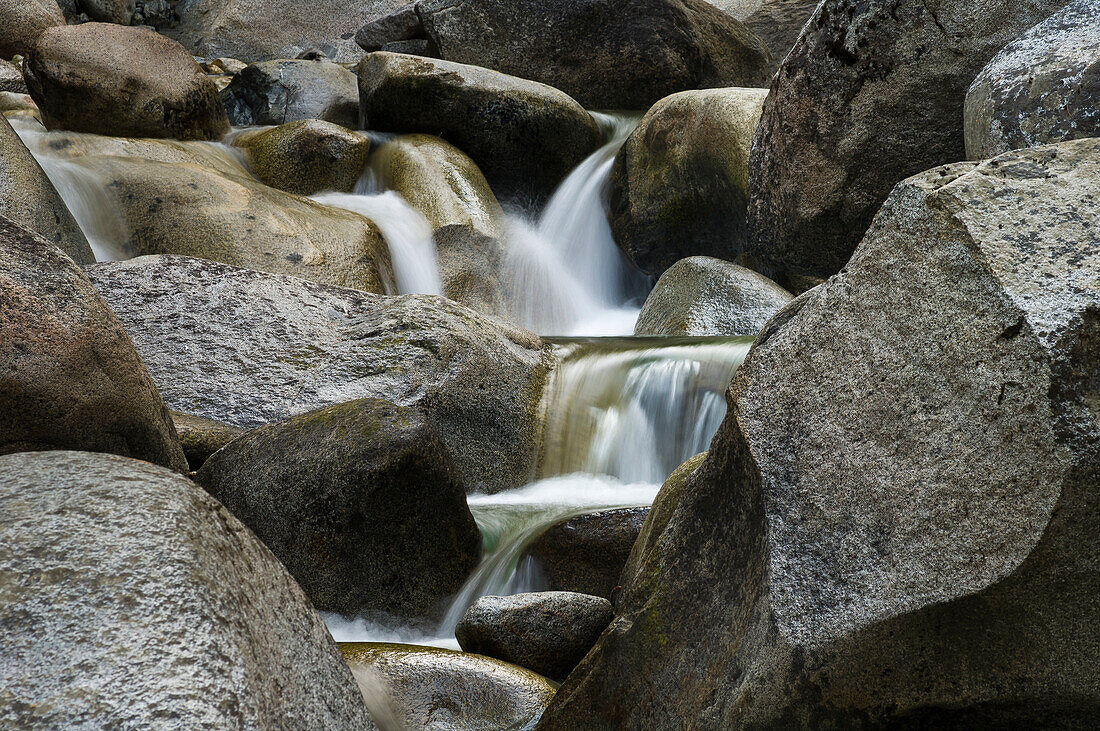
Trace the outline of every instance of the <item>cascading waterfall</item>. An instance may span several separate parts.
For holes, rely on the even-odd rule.
[[[470,495],[468,502],[483,536],[485,555],[480,565],[451,602],[441,622],[435,628],[414,628],[392,618],[346,620],[333,614],[325,617],[336,639],[342,641],[399,641],[455,647],[454,628],[466,609],[480,596],[542,590],[545,586],[535,567],[519,561],[526,546],[547,528],[561,520],[602,509],[650,505],[665,478],[685,460],[706,449],[726,413],[724,394],[732,377],[747,354],[753,338],[586,338],[559,340],[556,346],[559,361],[544,399],[546,414],[539,480],[526,487],[492,495]]]

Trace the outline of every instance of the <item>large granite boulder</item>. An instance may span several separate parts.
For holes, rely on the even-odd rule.
[[[548,527],[525,548],[520,563],[530,558],[550,591],[571,592],[609,598],[619,582],[620,574],[649,511],[645,506],[599,511],[567,519]]]
[[[353,129],[358,128],[359,114],[359,99],[356,75],[342,66],[325,59],[284,59],[254,63],[236,73],[220,95],[231,123],[239,126],[262,125],[278,125],[305,119],[319,119]]]
[[[691,257],[678,262],[662,275],[645,301],[635,326],[634,335],[665,336],[755,336],[775,314],[793,299],[790,293],[756,272],[726,261],[705,257]]]
[[[88,16],[91,20],[106,23],[111,23],[129,26],[134,18],[136,6],[135,0],[78,0],[80,10]]]
[[[297,276],[313,281],[378,293],[393,290],[393,274],[388,249],[378,229],[363,216],[273,189],[250,178],[226,175],[205,167],[183,163],[171,164],[132,158],[88,157],[96,174],[106,178],[106,188],[116,202],[129,235],[124,253],[129,255],[174,254],[198,257],[253,269]]]
[[[795,45],[805,24],[813,14],[820,0],[755,0],[742,5],[747,12],[737,12],[731,13],[749,29],[762,39],[770,51],[773,63],[768,69],[769,79],[775,73],[787,55]],[[726,0],[726,2],[715,2],[720,7],[730,2],[737,5],[737,0]]]
[[[349,615],[366,611],[406,617],[428,617],[444,598],[458,591],[479,561],[482,538],[466,502],[464,487],[452,457],[429,420],[419,410],[378,399],[361,399],[319,409],[253,430],[212,455],[194,477],[262,540],[297,580],[316,607]]]
[[[704,255],[733,260],[740,254],[746,237],[747,180],[750,147],[767,93],[765,89],[734,89],[680,92],[659,101],[646,114],[617,154],[611,175],[608,218],[615,241],[634,266],[650,276],[659,276],[669,267],[687,256]]]
[[[65,25],[65,18],[56,0],[0,0],[0,58],[9,59],[16,55],[25,55],[30,51],[38,37],[48,28]]]
[[[112,456],[58,451],[0,456],[0,624],[4,629],[4,660],[0,665],[0,726],[7,728],[142,728],[165,725],[187,728],[274,728],[365,729],[374,727],[352,675],[325,627],[303,592],[267,548],[221,505],[188,479],[147,463]]]
[[[423,214],[433,230],[443,294],[453,300],[486,314],[506,316],[508,311],[503,273],[505,269],[504,213],[483,174],[466,154],[439,138],[428,135],[405,135],[386,142],[371,155],[371,169],[379,183],[387,190],[396,191],[411,205]]]
[[[179,412],[171,412],[171,417],[176,430],[189,467],[193,471],[198,470],[211,455],[238,437],[244,434],[247,430],[220,422]]]
[[[182,46],[148,28],[127,27],[104,23],[87,23],[82,25],[51,28],[42,34],[28,56],[24,68],[28,90],[39,107],[46,127],[116,136],[216,140],[229,131],[228,120],[214,84]]]
[[[94,263],[95,257],[87,239],[69,210],[39,164],[4,117],[0,114],[0,212],[13,222],[34,232],[60,248],[63,252],[79,264]]]
[[[543,728],[671,727],[686,721],[703,727],[1090,728],[1100,722],[1100,300],[1100,140],[1090,139],[1005,154],[984,164],[960,163],[917,175],[896,187],[844,272],[796,300],[767,326],[730,388],[730,409],[704,464],[688,477],[660,535],[646,541],[628,564],[616,620],[567,682],[543,721]]]
[[[463,650],[506,661],[529,669],[557,681],[562,681],[591,648],[614,617],[611,603],[605,598],[570,592],[552,591],[502,596],[484,596],[477,600],[463,615],[456,628],[456,636]]]
[[[164,29],[166,33],[177,39],[195,55],[208,58],[229,57],[253,61],[294,58],[318,49],[337,63],[356,62],[363,54],[354,41],[354,34],[367,18],[396,9],[399,4],[393,0],[262,0],[180,0],[174,8],[180,22]]]
[[[250,171],[265,184],[283,191],[309,196],[323,191],[351,192],[364,172],[372,143],[366,135],[325,121],[311,119],[296,121],[268,129],[243,132],[233,138],[233,144],[246,151]]]
[[[966,153],[971,160],[989,158],[1007,151],[1067,140],[1100,136],[1100,0],[1078,0],[1030,30],[1001,50],[976,78],[967,93],[964,110]]]
[[[182,257],[144,257],[130,261],[90,266],[89,275],[129,331],[171,409],[250,428],[325,406],[364,397],[386,398],[400,405],[419,405],[432,420],[455,459],[467,489],[495,491],[524,484],[533,476],[540,440],[539,407],[552,355],[535,335],[435,296],[384,297]]]
[[[78,266],[48,241],[0,216],[0,454],[36,450],[72,449],[111,453],[141,459],[186,473],[186,462],[166,406],[122,326]]]
[[[626,6],[607,0],[421,0],[415,7],[432,48],[442,59],[483,66],[560,89],[590,109],[646,109],[666,95],[689,89],[737,86],[762,86],[767,83],[772,59],[763,41],[736,20],[703,0],[639,0]]]
[[[599,146],[601,136],[594,120],[578,103],[557,89],[480,67],[380,51],[366,55],[358,67],[362,126],[376,132],[425,133],[438,135],[471,156],[499,196],[547,197],[572,169]]]
[[[942,163],[964,160],[963,105],[968,87],[987,62],[1007,43],[1066,4],[1066,0],[987,0],[978,13],[970,0],[944,0],[933,7],[923,0],[824,0],[774,78],[753,146],[749,174],[750,252],[756,260],[753,266],[786,287],[800,291],[841,270],[896,182]]]
[[[375,643],[342,643],[340,647],[358,682],[374,717],[389,720],[388,729],[430,729],[434,731],[490,731],[498,729],[531,729],[555,694],[556,685],[531,671],[494,659],[447,649],[401,644]]]

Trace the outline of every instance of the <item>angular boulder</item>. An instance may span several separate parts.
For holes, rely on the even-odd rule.
[[[4,628],[4,662],[0,664],[0,725],[9,728],[136,728],[163,723],[185,727],[360,729],[374,727],[355,682],[327,630],[301,589],[266,547],[228,511],[188,479],[143,462],[113,456],[58,451],[0,456],[0,623]]]
[[[645,301],[635,326],[634,335],[663,336],[755,336],[773,316],[793,299],[790,293],[756,272],[726,261],[705,257],[691,257],[678,262],[662,275]]]
[[[1088,728],[1100,722],[1100,385],[1100,213],[1095,194],[1100,175],[1100,140],[1090,139],[1014,152],[981,164],[961,163],[917,175],[896,187],[844,272],[790,304],[762,333],[729,390],[730,409],[705,462],[686,481],[661,533],[645,542],[627,566],[619,616],[564,686],[543,720],[542,728],[673,727],[684,721],[707,727]]]
[[[144,460],[186,473],[186,462],[166,406],[122,326],[77,265],[48,241],[0,216],[0,442],[0,453],[63,449],[112,453]]]
[[[125,137],[173,138],[183,140],[218,140],[229,130],[228,120],[214,84],[182,46],[148,28],[127,27],[104,23],[87,23],[82,25],[51,28],[41,35],[26,59],[24,71],[29,92],[39,107],[46,127]]]
[[[441,58],[462,63],[479,65],[561,89],[589,109],[646,109],[664,96],[688,89],[737,86],[762,86],[767,83],[772,59],[763,41],[736,20],[703,0],[640,0],[627,7],[608,0],[423,0],[415,5],[426,35]]]
[[[180,22],[164,30],[197,56],[213,58],[226,56],[254,61],[292,59],[312,50],[318,50],[338,63],[356,62],[362,54],[353,37],[368,17],[390,12],[399,5],[391,0],[314,0],[308,3],[301,0],[180,0],[174,8]]]
[[[378,612],[405,617],[428,617],[444,598],[458,591],[481,557],[481,536],[467,505],[464,488],[451,455],[441,441],[437,430],[419,410],[378,399],[361,399],[319,409],[255,429],[212,455],[195,475],[195,479],[255,533],[293,575],[318,609],[351,614]]]
[[[65,18],[56,0],[0,0],[0,58],[9,59],[16,55],[25,55],[30,51],[38,37],[49,27],[65,26]]]
[[[4,116],[0,114],[0,206],[3,215],[15,223],[32,231],[58,247],[78,264],[95,262],[95,256],[86,237],[42,168],[21,140]]]
[[[755,259],[752,267],[798,293],[844,267],[879,207],[898,181],[935,166],[964,159],[963,106],[967,89],[984,66],[1007,43],[1066,4],[1066,0],[989,0],[977,14],[970,0],[946,0],[933,7],[923,0],[825,0],[817,9],[774,79],[753,146],[749,174],[749,252]]]
[[[193,471],[198,470],[211,455],[247,431],[243,429],[219,422],[178,412],[171,412],[171,417],[176,430],[189,467]]]
[[[317,282],[375,292],[392,291],[393,274],[388,249],[377,228],[363,216],[275,190],[250,178],[225,175],[197,165],[161,163],[133,158],[91,157],[94,172],[104,177],[129,233],[124,252],[132,256],[152,254],[181,254],[259,270],[297,276]]]
[[[546,529],[524,551],[521,562],[529,558],[533,560],[549,590],[557,592],[572,592],[606,598],[610,598],[618,582],[624,566],[650,508],[637,507],[601,511],[570,518]]]
[[[248,429],[331,404],[367,397],[384,398],[404,406],[419,405],[432,420],[457,463],[466,489],[495,491],[528,483],[533,475],[541,436],[539,406],[552,356],[548,347],[532,334],[435,296],[382,297],[183,257],[144,257],[130,261],[95,265],[87,270],[104,297],[126,326],[171,408]]]
[[[772,58],[772,63],[768,70],[769,79],[777,70],[787,55],[795,45],[806,23],[813,14],[820,0],[764,0],[760,2],[755,0],[745,4],[752,8],[748,13],[733,13],[750,30],[758,35],[768,47]]]
[[[533,672],[497,660],[447,649],[401,644],[377,643],[341,643],[340,648],[360,686],[374,717],[389,719],[391,724],[384,728],[429,729],[436,731],[467,731],[473,729],[531,729],[555,694],[556,686]]]
[[[1100,0],[1077,0],[1030,30],[1001,50],[976,78],[967,93],[964,110],[966,153],[971,160],[993,157],[1009,150],[1032,147],[1066,140],[1100,136]]]
[[[617,154],[611,175],[608,216],[614,239],[629,260],[644,273],[657,277],[681,258],[704,255],[733,260],[741,253],[746,237],[747,180],[750,145],[768,92],[764,89],[717,89],[682,92],[661,100],[650,109]]]
[[[328,60],[283,59],[253,63],[234,75],[232,80],[220,94],[231,123],[239,126],[262,125],[278,125],[305,119],[318,119],[352,129],[358,128],[359,118],[359,100],[357,80],[353,72]]]
[[[270,129],[244,133],[234,138],[233,144],[246,150],[250,171],[264,183],[277,189],[302,195],[310,195],[324,191],[350,192],[362,175],[368,159],[371,144],[367,136],[321,120],[312,119],[292,122]]]
[[[504,596],[483,596],[467,610],[456,627],[456,636],[463,650],[506,661],[529,669],[557,681],[562,681],[591,648],[614,616],[611,603],[605,598],[570,592],[552,591]]]
[[[387,52],[377,52],[366,55],[358,66],[362,126],[374,132],[432,133],[450,142],[472,158],[499,196],[547,197],[567,174],[600,144],[600,133],[594,120],[579,104],[562,92],[548,86],[474,66]]]

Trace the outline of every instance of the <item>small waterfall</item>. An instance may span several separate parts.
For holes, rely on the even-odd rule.
[[[389,249],[398,294],[431,294],[442,295],[442,286],[431,226],[421,213],[408,204],[397,192],[390,192],[356,194],[322,193],[311,197],[319,203],[352,211],[369,219],[378,227]]]
[[[453,630],[464,612],[478,597],[543,590],[546,586],[535,567],[520,561],[525,548],[547,528],[562,520],[603,509],[650,505],[667,475],[693,455],[705,450],[725,415],[725,391],[751,346],[752,338],[623,338],[565,338],[555,343],[560,361],[549,385],[545,402],[547,411],[542,450],[541,479],[525,487],[492,495],[469,495],[469,506],[483,535],[484,555],[481,564],[451,601],[443,619],[436,627],[414,628],[396,618],[346,620],[329,614],[326,621],[338,641],[398,641],[457,648]]]
[[[601,336],[631,334],[639,309],[638,302],[648,290],[648,280],[627,263],[614,241],[606,217],[607,185],[615,156],[638,122],[638,116],[595,114],[609,141],[579,165],[560,185],[536,221],[515,212],[508,217],[509,246],[506,264],[513,293],[512,308],[520,324],[542,334]]]

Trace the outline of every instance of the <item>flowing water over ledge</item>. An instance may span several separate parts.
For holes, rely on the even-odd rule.
[[[482,533],[485,554],[479,567],[451,601],[442,621],[433,627],[385,617],[347,619],[329,613],[324,617],[337,641],[397,641],[457,648],[453,630],[466,609],[479,597],[543,590],[545,585],[535,566],[520,560],[525,548],[548,527],[568,518],[603,509],[650,505],[665,478],[685,460],[706,449],[725,415],[725,390],[751,346],[752,338],[621,338],[560,338],[555,345],[560,360],[544,398],[545,424],[539,480],[523,488],[492,495],[470,495],[468,503]]]

